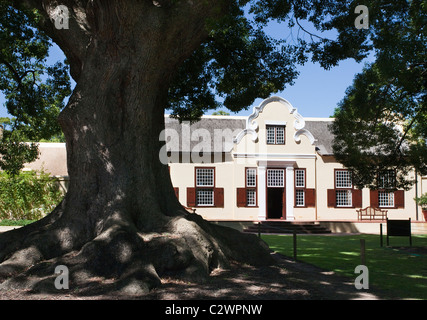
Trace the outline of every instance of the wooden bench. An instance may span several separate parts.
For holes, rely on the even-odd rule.
[[[387,210],[381,210],[381,209],[368,206],[367,208],[356,210],[358,214],[358,220],[386,220],[387,218]]]

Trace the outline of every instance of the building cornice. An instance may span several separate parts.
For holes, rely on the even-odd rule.
[[[249,158],[262,160],[271,159],[314,159],[316,158],[316,154],[294,154],[288,153],[290,154],[276,153],[233,153],[233,157],[236,158]]]

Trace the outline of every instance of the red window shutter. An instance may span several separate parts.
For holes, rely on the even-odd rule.
[[[315,207],[316,197],[316,190],[314,189],[305,189],[305,203],[306,207]]]
[[[247,203],[246,194],[246,188],[237,188],[237,207],[246,207]]]
[[[214,206],[217,207],[224,207],[224,188],[214,188]]]
[[[174,191],[177,198],[178,200],[179,198],[179,188],[175,187],[174,186]]]
[[[380,207],[379,206],[378,190],[370,190],[370,206],[376,208]]]
[[[328,189],[327,192],[327,201],[328,207],[335,207],[336,205],[336,193],[335,189]]]
[[[355,188],[352,192],[352,199],[353,207],[360,208],[362,207],[362,190],[356,189]]]
[[[195,207],[196,205],[196,189],[194,188],[187,188],[187,206],[190,207]]]
[[[397,208],[404,208],[404,190],[398,190],[394,192],[394,196],[395,206]]]

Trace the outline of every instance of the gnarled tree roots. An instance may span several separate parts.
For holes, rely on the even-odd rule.
[[[116,293],[126,295],[141,295],[160,285],[162,277],[170,277],[189,281],[206,279],[214,268],[225,268],[233,261],[255,265],[264,265],[272,263],[268,247],[254,235],[244,234],[236,230],[211,224],[194,214],[180,214],[174,217],[161,217],[165,222],[161,228],[156,228],[149,232],[142,230],[130,221],[124,221],[106,224],[100,231],[94,232],[83,226],[71,228],[62,222],[59,206],[55,211],[45,218],[31,225],[4,233],[0,235],[0,289],[24,289],[36,292],[62,293],[70,291],[57,289],[54,281],[61,275],[54,272],[56,267],[62,265],[68,269],[69,290],[75,293],[93,295],[100,293]]]

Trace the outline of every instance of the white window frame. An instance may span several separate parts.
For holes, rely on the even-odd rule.
[[[201,207],[211,207],[215,206],[214,192],[215,182],[215,168],[210,167],[208,168],[201,167],[195,168],[195,172],[196,178],[195,176],[196,192],[196,206]]]
[[[249,207],[256,207],[257,203],[257,200],[256,189],[252,188],[248,188],[247,190],[246,188],[246,205]]]
[[[267,187],[273,187],[282,188],[284,187],[285,177],[285,170],[283,169],[267,169]]]
[[[295,187],[298,188],[305,188],[305,171],[307,170],[301,169],[295,169]]]
[[[257,178],[257,169],[255,168],[246,168],[246,187],[249,188],[256,188]]]
[[[286,141],[286,136],[285,138],[286,132],[286,126],[284,125],[278,125],[266,124],[266,143],[269,145],[284,145]],[[279,133],[280,130],[280,135]]]
[[[208,207],[214,206],[214,191],[213,189],[209,189],[200,188],[196,189],[196,202],[197,206],[203,207],[204,206],[210,206]]]
[[[352,172],[349,170],[335,170],[335,188],[338,189],[351,189],[353,188],[352,179]]]
[[[213,168],[196,168],[196,187],[214,187],[215,171],[214,173],[215,169]],[[212,183],[208,183],[210,179]],[[211,174],[208,173],[211,172]],[[211,176],[211,177],[208,176],[212,175]]]
[[[296,189],[295,192],[295,206],[298,207],[305,207],[305,190],[303,189]]]
[[[387,191],[379,190],[378,193],[378,206],[380,207],[384,207],[388,208],[395,207],[395,195],[394,191]]]
[[[352,201],[352,190],[350,189],[336,189],[336,207],[351,207],[353,206]]]

